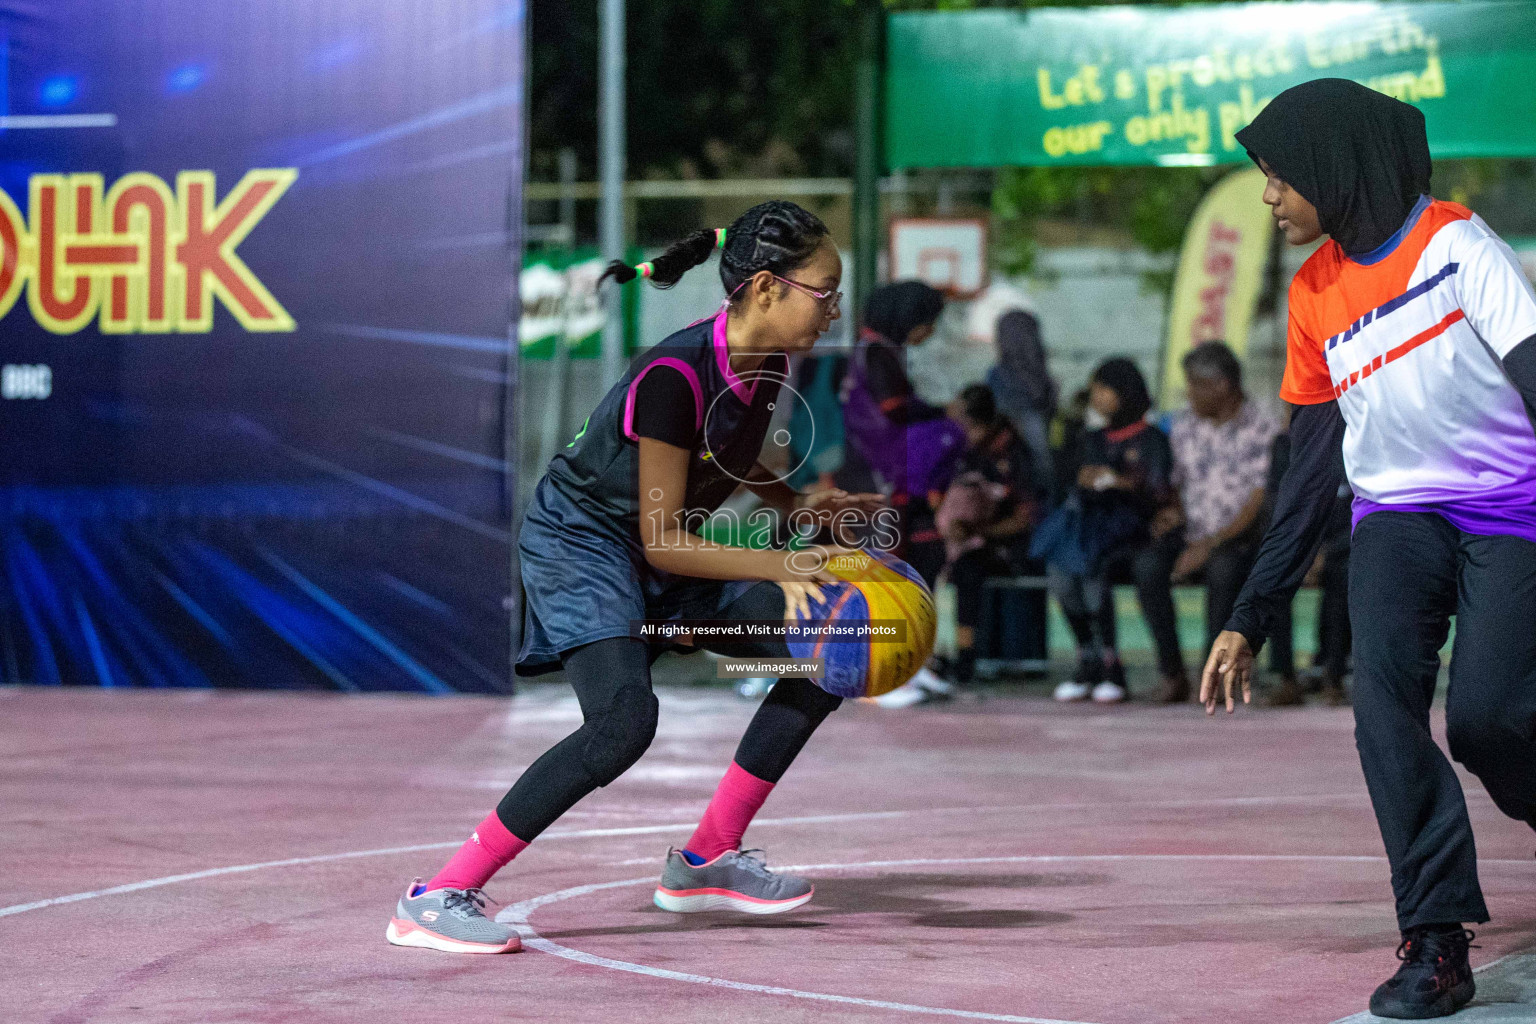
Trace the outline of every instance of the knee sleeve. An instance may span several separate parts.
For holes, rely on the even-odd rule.
[[[605,786],[616,780],[642,756],[654,738],[658,720],[659,703],[649,688],[631,685],[619,688],[607,710],[587,720],[582,729],[587,735],[583,750],[583,767],[597,786]]]

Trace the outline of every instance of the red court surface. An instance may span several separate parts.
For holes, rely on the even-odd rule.
[[[524,953],[475,957],[388,946],[383,934],[397,895],[413,875],[429,876],[530,761],[580,720],[570,691],[557,683],[508,700],[0,688],[0,909],[6,985],[4,1022],[155,1024],[508,1021],[629,1022],[994,1020],[1142,1024],[1150,1022],[1331,1022],[1361,1011],[1372,988],[1397,966],[1388,872],[1357,764],[1348,709],[1250,710],[1211,722],[1195,708],[1057,706],[1045,700],[999,697],[897,711],[850,704],[832,717],[773,795],[746,838],[777,866],[804,865],[819,887],[812,904],[781,917],[671,916],[649,903],[666,846],[685,841],[754,706],[717,688],[664,688],[662,726],[651,752],[622,780],[586,800],[489,885],[504,914],[524,922]],[[1536,1019],[1533,958],[1512,955],[1536,945],[1536,835],[1502,816],[1472,779],[1466,785],[1494,922],[1479,928],[1480,1002],[1455,1021]]]

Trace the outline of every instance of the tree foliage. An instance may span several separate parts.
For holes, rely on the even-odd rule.
[[[882,2],[887,10],[959,10],[988,7],[1091,6],[1096,0],[1050,0],[1050,4],[998,0],[647,0],[627,4],[627,127],[629,176],[635,178],[850,176],[853,170],[854,79],[860,3]],[[1132,240],[1154,253],[1177,249],[1189,217],[1222,168],[1004,168],[991,198],[999,262],[1004,270],[1024,273],[1032,264],[1039,224],[1046,219],[1129,231]],[[582,178],[596,175],[598,0],[532,0],[530,45],[532,177],[551,180],[559,148],[574,148]],[[1458,161],[1436,168],[1436,193],[1475,206],[1485,201],[1502,231],[1536,235],[1536,214],[1527,199],[1536,182],[1530,161]]]
[[[852,124],[856,18],[850,5],[819,0],[771,0],[758,4],[733,0],[648,0],[627,5],[627,130],[629,176],[671,178],[796,175],[845,176],[853,169]],[[552,178],[556,152],[567,145],[575,150],[584,175],[596,169],[598,0],[532,0],[530,12],[531,143],[535,178]]]
[[[1072,221],[1081,226],[1114,227],[1128,230],[1130,238],[1150,252],[1161,253],[1179,248],[1185,227],[1206,190],[1225,172],[1220,168],[1086,167],[1053,168],[1009,168],[1000,173],[992,198],[992,211],[999,235],[995,258],[1001,270],[1010,273],[1026,273],[1032,268],[1035,250],[1035,223],[1045,219]]]

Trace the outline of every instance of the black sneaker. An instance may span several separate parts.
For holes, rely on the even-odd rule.
[[[1400,1019],[1422,1019],[1449,1016],[1468,1003],[1475,993],[1475,982],[1467,953],[1474,933],[1459,927],[1446,931],[1419,927],[1405,932],[1396,955],[1403,963],[1395,975],[1376,989],[1370,1000],[1369,1010],[1377,1016]]]

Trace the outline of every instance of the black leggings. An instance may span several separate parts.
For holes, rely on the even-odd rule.
[[[619,637],[594,642],[562,653],[562,666],[577,695],[584,719],[582,726],[547,751],[525,771],[497,806],[498,817],[512,834],[527,843],[534,839],[588,793],[617,779],[643,755],[655,736],[659,705],[651,687],[650,666],[663,648],[633,638]],[[817,727],[842,701],[805,678],[782,678],[774,685],[750,723],[736,751],[735,762],[752,775],[772,783],[778,782]],[[720,618],[774,620],[784,617],[783,593],[776,583],[765,582],[755,585],[723,612]],[[733,657],[790,657],[782,641],[711,643],[708,648]]]

